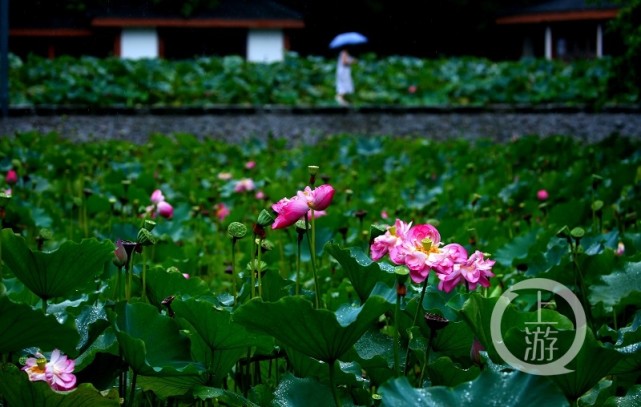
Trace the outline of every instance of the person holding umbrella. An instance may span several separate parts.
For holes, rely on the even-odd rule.
[[[334,38],[330,44],[330,48],[337,48],[341,49],[338,58],[336,72],[336,102],[343,106],[349,105],[344,96],[354,93],[354,86],[351,73],[351,65],[357,62],[357,59],[350,55],[348,48],[353,45],[360,44],[367,42],[366,37],[361,34],[354,32],[340,34]]]

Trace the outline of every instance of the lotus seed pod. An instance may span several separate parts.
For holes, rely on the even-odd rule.
[[[229,224],[227,231],[228,236],[233,239],[241,239],[245,236],[246,236],[248,230],[246,226],[242,223],[238,222],[233,222]]]
[[[151,233],[149,230],[143,228],[138,231],[137,241],[140,245],[145,246],[153,245],[156,243],[156,239]]]
[[[274,222],[275,218],[267,210],[263,209],[260,213],[258,217],[257,223],[261,226],[265,227],[270,225]]]

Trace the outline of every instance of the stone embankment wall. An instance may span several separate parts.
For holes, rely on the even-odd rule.
[[[132,109],[107,108],[103,109],[59,108],[12,109],[8,117],[0,119],[0,136],[11,136],[19,132],[37,131],[42,132],[56,132],[70,139],[80,142],[98,139],[116,139],[144,143],[153,132],[169,135],[177,133],[189,133],[201,138],[211,138],[240,143],[256,138],[286,138],[289,145],[312,144],[329,135],[346,133],[358,136],[376,136],[419,137],[437,140],[453,138],[477,139],[481,138],[502,141],[525,135],[569,135],[589,143],[596,142],[615,134],[627,137],[641,138],[641,107],[602,109],[596,112],[588,109],[549,106],[539,107],[495,107],[485,108],[332,107],[324,108],[253,107],[235,107]]]

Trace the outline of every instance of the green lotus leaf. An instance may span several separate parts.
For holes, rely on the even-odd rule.
[[[281,381],[274,394],[274,398],[273,405],[284,407],[323,407],[335,405],[332,393],[329,387],[309,378],[297,378],[288,373]]]
[[[378,282],[382,282],[389,286],[394,286],[395,282],[395,276],[392,267],[384,263],[377,263],[372,261],[361,249],[356,247],[342,248],[339,245],[329,241],[325,246],[325,250],[336,259],[343,269],[351,282],[362,303],[364,303]]]
[[[476,366],[472,366],[468,369],[464,369],[457,365],[448,357],[440,357],[427,366],[429,378],[432,386],[447,386],[452,387],[462,383],[471,381],[479,375],[480,369]]]
[[[360,307],[347,306],[334,312],[314,309],[311,302],[301,297],[286,297],[274,303],[263,302],[260,298],[253,299],[236,310],[233,315],[233,320],[253,330],[272,336],[277,340],[290,347],[306,355],[328,363],[333,363],[349,350],[378,317],[388,309],[388,304],[382,297],[372,296]]]
[[[592,304],[602,303],[606,313],[619,312],[628,305],[638,305],[641,301],[641,262],[627,262],[622,270],[617,270],[609,274],[601,276],[601,284],[595,284],[589,287],[589,299]]]
[[[188,394],[197,386],[203,386],[206,379],[201,376],[172,376],[168,377],[146,376],[139,376],[137,380],[138,385],[144,390],[152,392],[161,399],[165,400],[170,397],[183,396]]]
[[[424,407],[422,406],[441,407],[457,406],[462,407],[482,407],[515,406],[524,407],[555,406],[561,407],[570,405],[558,388],[545,377],[527,374],[518,371],[514,371],[505,366],[492,364],[489,360],[487,366],[476,379],[462,383],[454,387],[437,386],[426,388],[413,388],[407,378],[403,377],[390,380],[379,388],[379,392],[382,397],[381,406]]]
[[[76,346],[80,338],[75,325],[70,319],[61,324],[53,315],[46,315],[40,310],[35,310],[28,305],[15,303],[5,296],[0,296],[0,339],[0,354],[18,351],[28,347],[37,347],[43,350],[52,350],[56,347],[69,355],[74,355],[76,351]]]
[[[175,320],[163,315],[159,314],[157,308],[145,303],[117,303],[113,311],[108,312],[109,316],[112,321],[125,360],[138,375],[150,376],[199,375],[203,369],[202,365],[192,360],[190,354],[190,344],[188,339],[180,334],[178,325]]]
[[[33,382],[29,381],[28,375],[17,367],[11,364],[4,364],[0,366],[0,394],[6,401],[8,405],[17,406],[67,407],[111,407],[120,405],[117,393],[110,393],[109,398],[104,396],[94,387],[90,384],[85,383],[81,384],[73,390],[68,392],[57,392],[52,390],[46,382],[41,381]]]
[[[625,396],[619,397],[612,397],[608,398],[603,406],[606,407],[638,407],[641,403],[641,385],[635,385],[630,388],[627,392]]]
[[[186,278],[179,272],[169,272],[160,267],[155,267],[147,270],[146,285],[147,283],[147,296],[150,302],[160,308],[163,300],[170,296],[195,297],[211,295],[211,291],[203,279],[197,278]]]
[[[3,229],[0,233],[0,243],[2,247],[2,259],[7,267],[32,291],[42,299],[69,296],[95,278],[96,275],[102,273],[104,264],[110,260],[115,246],[109,241],[99,242],[94,239],[86,239],[79,243],[68,241],[62,244],[58,249],[51,252],[34,252],[28,247],[24,238],[16,235],[11,229]]]
[[[190,299],[185,300],[177,300],[172,303],[172,309],[174,310],[176,318],[183,318],[189,322],[210,348],[214,351],[252,347],[269,340],[269,338],[248,331],[244,325],[232,320],[232,315],[230,311],[219,308],[208,302],[202,300]]]

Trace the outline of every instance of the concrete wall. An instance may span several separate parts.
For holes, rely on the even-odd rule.
[[[155,28],[124,28],[121,33],[120,40],[121,57],[124,58],[134,59],[149,58],[157,58],[159,55],[159,41],[157,32]]]
[[[282,30],[275,29],[271,30],[263,29],[251,29],[248,31],[247,42],[247,60],[251,62],[263,62],[268,63],[273,62],[282,61],[284,57],[284,35]]]

